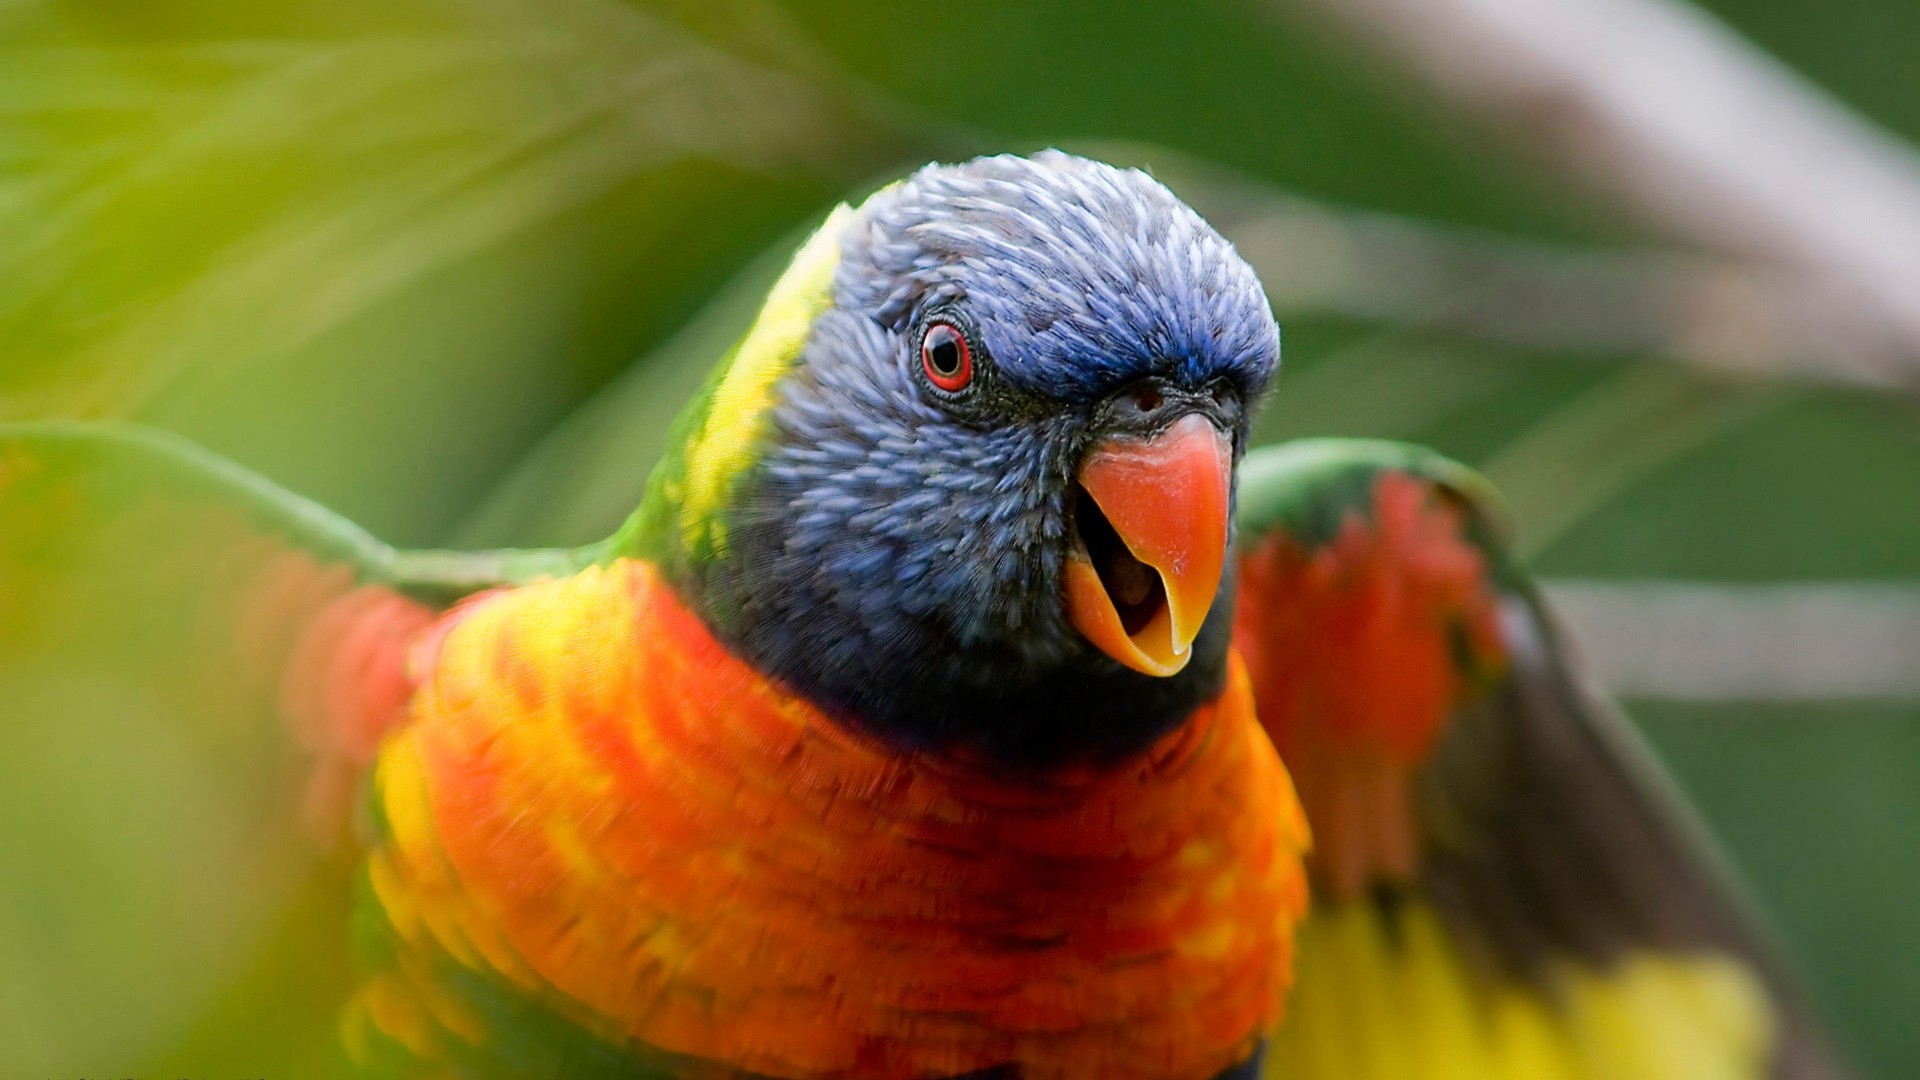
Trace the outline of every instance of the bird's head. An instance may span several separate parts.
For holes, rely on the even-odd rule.
[[[1255,275],[1226,240],[1150,176],[1055,152],[928,167],[829,219],[775,288],[755,327],[683,422],[678,450],[659,472],[634,528],[635,547],[661,562],[717,631],[747,658],[852,723],[896,742],[1039,764],[1122,755],[1144,747],[1220,688],[1230,619],[1226,568],[1234,467],[1245,445],[1248,415],[1278,365],[1279,332]]]

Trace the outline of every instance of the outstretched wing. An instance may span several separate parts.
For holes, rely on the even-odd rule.
[[[12,680],[76,679],[172,704],[193,718],[178,732],[270,738],[272,717],[287,721],[317,770],[309,800],[338,806],[340,771],[362,766],[405,696],[404,645],[438,608],[469,592],[576,567],[568,552],[399,552],[326,510],[173,436],[129,425],[53,422],[0,425],[0,676]]]
[[[358,777],[405,700],[407,644],[438,609],[464,593],[564,564],[561,554],[464,555],[397,551],[326,511],[169,435],[116,424],[0,424],[0,754],[10,766],[0,809],[0,846],[9,852],[0,921],[31,946],[0,966],[0,999],[31,1003],[45,1014],[21,1019],[48,1063],[92,1060],[153,1063],[170,1046],[196,1069],[245,1051],[245,1036],[196,1047],[193,1040],[248,1027],[246,979],[292,961],[259,943],[313,939],[301,958],[337,972],[344,944],[297,886],[316,872],[313,835],[329,846],[341,838],[358,805]],[[308,1002],[289,1000],[281,977],[257,1019],[270,1028]],[[328,1030],[337,1001],[314,1004]],[[234,1068],[268,1068],[236,1057]]]
[[[1315,834],[1316,911],[1301,933],[1296,998],[1269,1054],[1268,1075],[1291,1077],[1713,1077],[1834,1075],[1836,1066],[1686,807],[1611,703],[1585,680],[1540,596],[1503,548],[1499,498],[1478,474],[1417,447],[1371,441],[1317,440],[1256,452],[1243,468],[1239,492],[1240,593],[1235,639],[1250,668],[1261,718],[1293,775]]]

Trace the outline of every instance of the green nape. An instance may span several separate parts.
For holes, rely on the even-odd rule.
[[[730,503],[739,481],[759,457],[769,410],[775,405],[778,381],[796,363],[815,320],[830,307],[842,238],[856,211],[843,202],[799,248],[745,335],[721,360],[699,394],[675,421],[665,456],[651,473],[642,504],[599,550],[601,563],[624,557],[643,557],[678,578],[694,564],[710,561],[726,551],[728,540],[723,512]]]

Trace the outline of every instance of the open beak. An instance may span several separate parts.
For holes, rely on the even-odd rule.
[[[1150,439],[1118,436],[1096,447],[1082,465],[1074,514],[1077,539],[1065,567],[1065,605],[1070,622],[1092,643],[1124,665],[1149,675],[1170,676],[1183,669],[1217,592],[1226,556],[1231,452],[1226,436],[1207,417],[1192,413]]]

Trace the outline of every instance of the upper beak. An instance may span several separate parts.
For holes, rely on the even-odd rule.
[[[1149,675],[1170,676],[1182,670],[1219,587],[1227,549],[1231,447],[1224,433],[1204,415],[1190,414],[1148,440],[1123,435],[1096,446],[1083,463],[1078,480],[1083,493],[1074,513],[1078,538],[1065,567],[1065,603],[1069,619],[1084,636],[1120,663]]]

